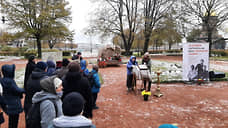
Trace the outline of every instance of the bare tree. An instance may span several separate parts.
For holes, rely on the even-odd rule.
[[[217,29],[220,26],[226,21],[228,20],[228,2],[224,0],[184,0],[183,2],[186,8],[185,9],[186,14],[188,14],[187,16],[193,21],[199,21],[197,22],[192,22],[196,25],[199,25],[203,27],[207,33],[207,40],[209,43],[209,47],[210,51],[211,51],[213,40],[212,41],[213,34]]]
[[[138,13],[139,0],[101,0],[103,7],[102,9],[100,5],[99,8],[95,15],[96,15],[95,19],[92,20],[92,25],[91,27],[99,32],[103,33],[103,35],[107,35],[112,34],[117,35],[121,37],[124,43],[124,47],[128,55],[130,52],[131,47],[133,43],[137,29],[139,16]]]
[[[145,0],[143,1],[144,7],[144,36],[145,40],[144,47],[144,52],[147,52],[150,40],[150,39],[152,35],[153,30],[159,22],[166,14],[171,8],[173,3],[174,3],[174,0]]]

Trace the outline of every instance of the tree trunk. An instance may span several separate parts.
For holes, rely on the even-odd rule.
[[[169,49],[170,51],[172,47],[172,43],[169,43]]]
[[[38,54],[38,58],[41,58],[42,56],[41,46],[41,42],[40,37],[36,37],[37,44]]]
[[[212,43],[212,32],[210,31],[208,31],[208,36],[209,50],[209,57],[211,57],[211,53],[212,45],[213,41]]]
[[[150,36],[146,35],[148,36],[145,36],[145,40],[143,52],[146,53],[148,51],[148,47],[150,39]]]

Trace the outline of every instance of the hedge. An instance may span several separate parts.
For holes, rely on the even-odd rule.
[[[228,56],[228,50],[212,50],[211,53],[215,56]]]

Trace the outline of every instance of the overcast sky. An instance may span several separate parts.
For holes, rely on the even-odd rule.
[[[89,37],[85,36],[83,30],[88,26],[89,22],[89,18],[88,13],[92,11],[92,5],[90,1],[88,0],[68,0],[70,3],[72,14],[72,23],[70,29],[75,31],[75,38],[74,42],[77,43],[87,43],[85,42],[89,41]]]
[[[74,42],[75,43],[89,43],[89,41],[90,41],[88,36],[84,35],[84,31],[83,30],[87,27],[88,27],[90,18],[88,14],[94,10],[95,5],[90,2],[90,0],[66,0],[70,2],[71,9],[72,13],[72,22],[70,26],[70,30],[74,30],[75,31]],[[92,38],[93,42],[99,43],[99,40],[94,38]],[[226,38],[228,38],[227,31],[226,34],[223,32],[222,33],[220,32],[223,36],[224,34]],[[2,25],[0,22],[0,26]],[[224,28],[227,28],[227,24],[226,27]]]

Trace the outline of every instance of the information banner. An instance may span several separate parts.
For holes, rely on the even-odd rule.
[[[186,81],[195,81],[200,79],[205,80],[209,80],[209,44],[207,43],[184,43],[183,46],[183,80]]]

